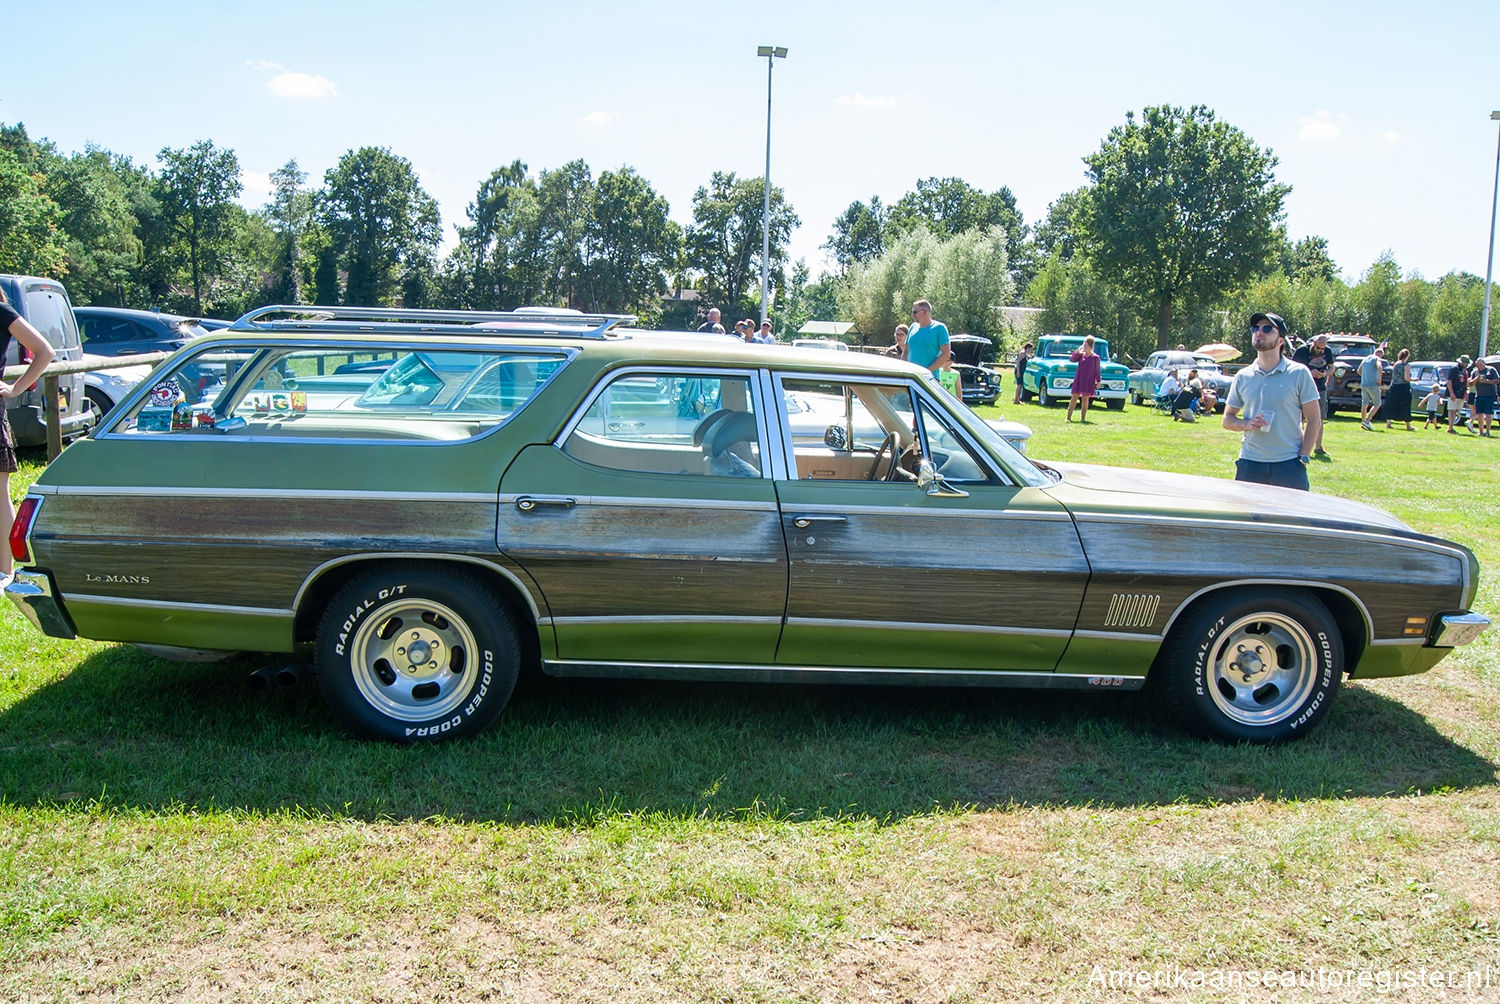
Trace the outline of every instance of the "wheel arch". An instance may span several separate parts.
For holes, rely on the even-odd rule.
[[[1310,592],[1324,603],[1338,626],[1344,650],[1343,675],[1348,676],[1359,661],[1371,639],[1372,623],[1368,609],[1354,593],[1345,587],[1326,582],[1277,579],[1240,579],[1207,585],[1181,601],[1162,631],[1162,649],[1181,621],[1194,609],[1238,588],[1255,587],[1299,588]]]
[[[498,595],[505,604],[521,641],[524,666],[540,666],[541,647],[540,626],[544,614],[528,588],[514,573],[489,561],[459,555],[399,554],[386,553],[345,556],[317,567],[307,578],[294,601],[294,642],[309,642],[314,639],[322,613],[341,589],[355,578],[378,568],[413,567],[428,571],[448,567],[475,575]]]

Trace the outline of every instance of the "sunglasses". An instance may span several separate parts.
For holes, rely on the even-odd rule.
[[[1265,324],[1257,326],[1253,325],[1249,329],[1251,333],[1264,333],[1269,334],[1274,333],[1278,333],[1276,326],[1272,324]]]

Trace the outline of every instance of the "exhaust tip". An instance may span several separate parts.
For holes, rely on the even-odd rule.
[[[291,688],[300,684],[305,676],[305,667],[299,663],[290,663],[274,671],[275,682],[282,688]]]

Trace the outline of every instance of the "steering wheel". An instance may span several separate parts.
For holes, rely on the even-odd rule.
[[[893,431],[887,434],[877,452],[867,477],[869,481],[883,480],[890,481],[894,479],[894,472],[897,467],[896,458],[896,448],[898,444],[897,432]],[[889,468],[884,477],[876,478],[883,458],[889,452]]]

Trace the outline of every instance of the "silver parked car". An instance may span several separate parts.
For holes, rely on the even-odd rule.
[[[1219,363],[1210,356],[1175,350],[1161,350],[1151,354],[1142,368],[1132,371],[1128,377],[1129,396],[1131,403],[1138,405],[1155,399],[1168,373],[1177,371],[1184,380],[1188,371],[1195,369],[1206,388],[1213,390],[1221,406],[1227,397],[1232,378],[1222,371]]]

